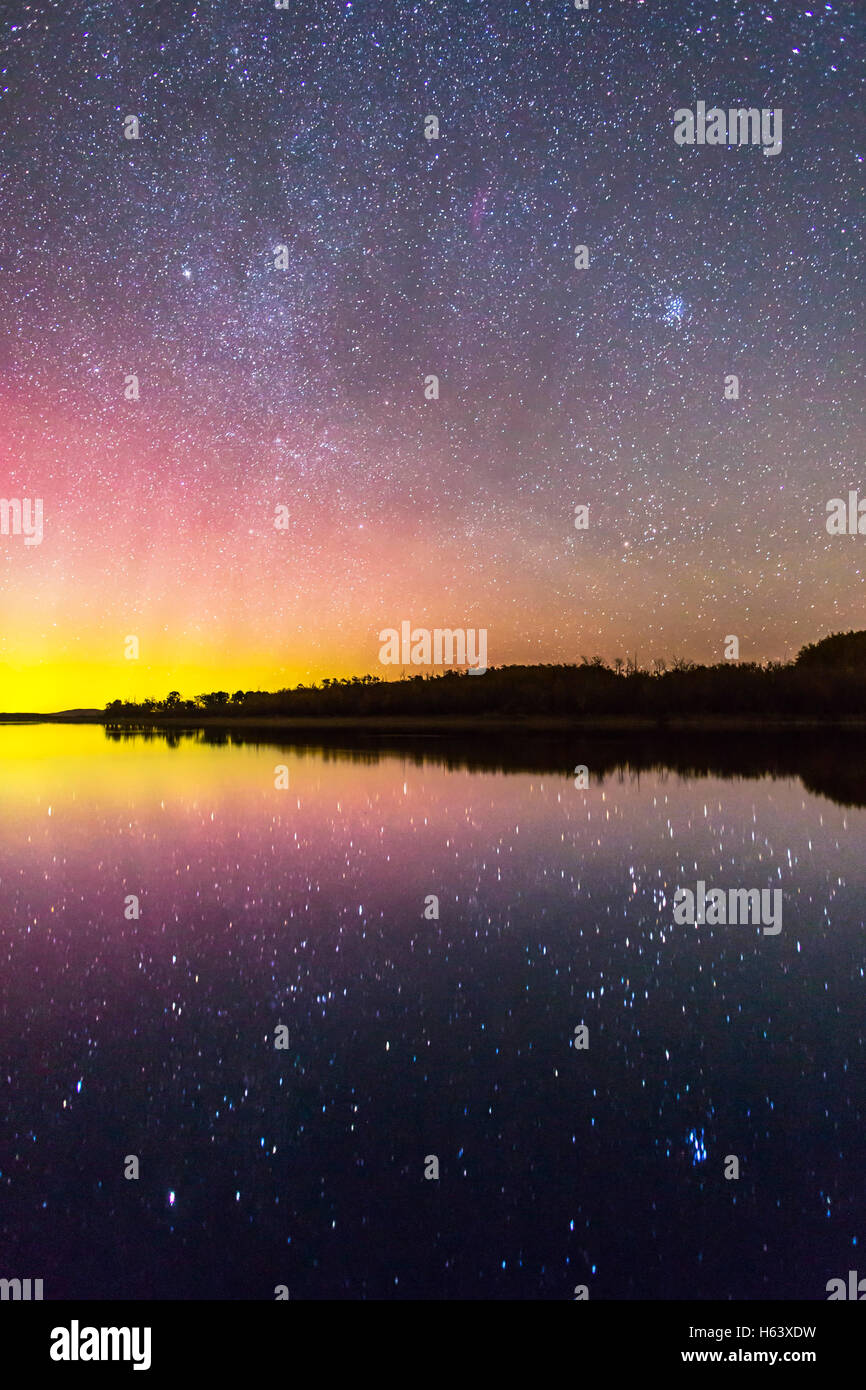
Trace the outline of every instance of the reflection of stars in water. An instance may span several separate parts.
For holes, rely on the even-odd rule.
[[[859,866],[846,899],[838,887],[840,856],[857,865],[858,830],[842,806],[816,813],[795,781],[690,779],[603,762],[604,784],[579,799],[543,771],[474,774],[399,748],[359,764],[358,750],[289,758],[292,806],[262,795],[278,753],[267,746],[206,747],[184,739],[170,757],[196,760],[196,770],[174,774],[184,795],[166,835],[162,779],[146,780],[155,743],[135,737],[110,745],[111,768],[122,757],[128,781],[145,789],[132,831],[115,811],[69,799],[62,834],[100,839],[100,857],[71,891],[18,849],[36,836],[41,769],[34,757],[28,821],[3,828],[0,868],[19,854],[20,912],[13,926],[24,943],[33,921],[45,923],[47,962],[37,973],[18,950],[9,1031],[37,1050],[36,1003],[67,1047],[51,1065],[71,1078],[84,1026],[94,1043],[87,1059],[89,1099],[44,1085],[28,1097],[9,1087],[21,1220],[39,1200],[68,1201],[63,1168],[41,1140],[63,1098],[78,1106],[58,1112],[93,1166],[110,1167],[111,1153],[101,1120],[109,1112],[123,1133],[136,1134],[142,1107],[165,1145],[163,1172],[187,1185],[194,1198],[178,1216],[176,1189],[166,1190],[149,1227],[178,1243],[160,1275],[166,1294],[247,1292],[265,1255],[294,1280],[302,1269],[306,1292],[345,1292],[345,1249],[364,1260],[372,1228],[391,1258],[385,1217],[392,1198],[395,1088],[412,1114],[429,1105],[449,1118],[458,1181],[468,1183],[469,1154],[513,1142],[496,1102],[517,1067],[529,1114],[550,1113],[518,1195],[538,1213],[538,1240],[515,1227],[496,1180],[481,1192],[500,1242],[494,1263],[482,1234],[468,1241],[458,1223],[471,1219],[470,1202],[435,1230],[440,1250],[465,1268],[444,1290],[489,1292],[490,1280],[543,1264],[556,1234],[558,1267],[595,1268],[582,1240],[605,1252],[605,1279],[621,1288],[659,1249],[653,1217],[637,1221],[627,1251],[615,1240],[615,1214],[597,1221],[579,1191],[570,1211],[542,1175],[594,1135],[614,1174],[628,1163],[628,1143],[664,1156],[672,1195],[703,1180],[686,1168],[709,1165],[702,1114],[721,1163],[726,1125],[716,1122],[701,1035],[723,1036],[750,1061],[796,1030],[801,996],[784,990],[763,1006],[762,947],[754,947],[751,972],[730,935],[686,935],[670,950],[671,888],[696,862],[709,881],[749,882],[756,857],[779,868],[792,896],[788,952],[816,968],[807,922],[822,953],[833,930],[856,934],[863,876]],[[577,1006],[586,1020],[618,1017],[623,1084],[577,1095],[572,1114],[563,1105],[564,1073],[542,1076],[535,1050],[550,1054]],[[124,951],[142,963],[119,979],[117,1007],[106,1015],[102,972],[77,991],[64,989],[72,931],[89,959],[103,960],[117,912],[115,895],[134,842],[151,886],[149,937],[138,922],[123,924]],[[832,1230],[837,1208],[857,1194],[833,1146],[819,1197],[809,1163],[792,1169],[785,1199],[800,1220]],[[784,1153],[785,1131],[762,1079],[735,1092],[740,1152]],[[715,1212],[721,1249],[740,1239],[749,1277],[732,1289],[716,1265],[700,1288],[709,1296],[761,1292],[761,1232],[741,1230],[739,1201]],[[269,1023],[292,1016],[291,1050],[251,1049],[236,1020],[265,999]],[[830,1028],[864,967],[855,952],[812,1002],[818,1018]],[[446,883],[460,920],[423,923],[417,874],[403,876],[420,863],[429,886]],[[504,1008],[489,1007],[489,989],[507,947],[508,993],[521,1004],[523,1039]],[[839,1068],[834,1092],[840,1113],[863,1112],[862,1076]],[[104,732],[91,726],[63,732],[96,768]],[[687,1293],[696,1268],[669,1257],[670,1292]],[[87,1218],[103,1245],[112,1237],[112,1216],[104,1203]],[[220,1230],[205,1225],[195,1193],[214,1191]],[[287,1204],[285,1154],[297,1155],[303,1182]],[[783,1080],[794,1092],[810,1059],[788,1054]],[[368,1291],[387,1294],[395,1274],[372,1267]],[[425,990],[422,957],[442,973],[442,991]],[[143,1273],[125,1271],[117,1294],[140,1291]],[[689,1240],[687,1219],[671,1212],[671,1240]],[[347,1034],[353,1039],[352,1075],[337,1070]],[[410,1291],[443,1292],[440,1270]],[[83,1294],[106,1288],[87,1263]],[[437,1039],[446,1023],[454,1048],[437,1058]],[[855,1021],[840,1045],[849,1056],[859,1034]],[[656,1192],[638,1188],[647,1212]],[[675,1044],[669,1019],[684,1019]],[[839,1231],[849,1248],[857,1227]],[[799,1292],[776,1274],[783,1293]]]
[[[679,325],[683,320],[686,314],[686,307],[685,302],[681,296],[674,296],[667,299],[665,307],[664,320],[667,324],[675,325]]]
[[[694,1167],[700,1162],[705,1161],[707,1157],[703,1129],[698,1133],[695,1129],[691,1129],[687,1137],[687,1141],[693,1146],[693,1154],[692,1163]]]

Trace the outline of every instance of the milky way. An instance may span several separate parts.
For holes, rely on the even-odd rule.
[[[826,534],[825,503],[865,484],[858,356],[863,24],[851,7],[833,4],[600,3],[583,12],[559,3],[298,3],[286,10],[262,4],[14,5],[0,29],[0,414],[3,497],[44,498],[43,543],[1,537],[0,705],[6,709],[98,705],[113,697],[279,684],[377,669],[378,631],[402,622],[487,627],[491,662],[580,660],[581,653],[720,660],[725,635],[738,634],[743,659],[783,658],[830,630],[863,625],[863,541]],[[784,110],[784,148],[677,146],[673,112],[697,104]],[[573,528],[574,505],[590,506],[589,530]],[[140,637],[140,660],[123,659],[127,635]],[[739,400],[725,400],[726,375],[739,377]],[[288,530],[274,528],[276,507],[288,507]],[[588,247],[588,268],[575,269],[575,246]],[[439,377],[439,399],[424,398],[429,375]],[[425,139],[428,116],[439,119],[439,139]]]

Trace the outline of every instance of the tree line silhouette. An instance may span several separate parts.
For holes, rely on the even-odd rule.
[[[187,700],[174,690],[164,700],[112,701],[105,706],[106,723],[200,720],[204,717],[225,722],[253,718],[418,717],[523,719],[529,717],[586,718],[599,716],[646,719],[663,724],[667,719],[712,716],[831,719],[866,717],[866,631],[834,634],[802,648],[792,663],[723,662],[707,667],[680,658],[643,668],[633,660],[608,665],[599,657],[583,658],[579,664],[514,665],[488,669],[482,676],[458,670],[410,675],[396,681],[365,675],[268,692],[256,690],[214,691]]]

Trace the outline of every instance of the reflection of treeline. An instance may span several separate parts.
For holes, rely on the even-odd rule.
[[[394,682],[369,675],[276,691],[214,691],[186,701],[176,690],[164,700],[151,699],[137,703],[115,700],[105,707],[110,723],[147,719],[216,716],[227,723],[236,718],[323,717],[581,718],[607,716],[652,720],[709,716],[834,719],[866,716],[866,632],[837,634],[802,649],[794,664],[723,663],[704,667],[679,659],[670,666],[656,661],[652,670],[618,662],[610,668],[599,657],[574,665],[509,666],[490,669],[482,675],[451,671],[436,675],[416,674]]]
[[[728,734],[722,739],[712,732],[691,729],[614,732],[599,729],[561,730],[556,736],[528,731],[517,740],[510,734],[483,727],[471,733],[401,734],[316,727],[302,742],[299,735],[213,725],[184,731],[174,726],[138,728],[127,724],[105,728],[111,741],[160,741],[175,749],[189,741],[201,746],[249,746],[278,749],[296,762],[320,760],[368,766],[391,758],[416,767],[438,767],[482,773],[549,775],[573,788],[575,767],[586,765],[591,789],[613,777],[619,782],[648,773],[691,780],[697,777],[746,778],[799,778],[806,789],[850,807],[866,807],[866,730],[818,729],[805,740],[798,734],[770,728]]]

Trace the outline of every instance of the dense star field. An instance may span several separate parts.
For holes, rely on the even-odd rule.
[[[4,441],[0,495],[44,500],[43,541],[0,536],[0,708],[47,710],[180,691],[266,687],[381,669],[378,631],[402,623],[486,628],[490,663],[579,660],[581,654],[721,660],[725,635],[738,634],[744,660],[782,659],[829,631],[863,626],[864,539],[826,532],[826,502],[866,486],[858,366],[863,16],[850,4],[590,2],[365,3],[101,4],[10,4],[0,22],[0,425]],[[676,144],[673,112],[698,106],[782,110],[782,149]],[[574,528],[575,506],[589,506],[589,529]],[[726,375],[739,376],[739,399],[725,399]],[[124,659],[127,636],[139,637],[140,659]],[[588,268],[575,269],[575,246],[588,247]],[[424,396],[429,375],[439,377],[439,399]]]

